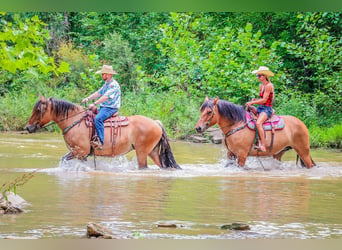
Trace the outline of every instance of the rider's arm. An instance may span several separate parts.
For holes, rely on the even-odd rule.
[[[88,97],[83,99],[82,102],[84,103],[89,101],[90,100],[95,99],[101,96],[102,95],[98,92],[96,92],[92,94]]]
[[[271,84],[267,84],[265,88],[265,91],[263,95],[263,98],[257,99],[254,100],[246,103],[246,106],[250,106],[254,104],[261,104],[261,105],[266,103],[268,99],[270,94],[273,90],[273,85]]]

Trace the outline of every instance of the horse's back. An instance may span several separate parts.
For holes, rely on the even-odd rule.
[[[309,132],[306,126],[303,121],[302,122],[299,118],[289,115],[283,115],[280,117],[282,117],[285,123],[285,129],[295,137],[297,136],[302,137],[302,136],[309,137]]]
[[[135,129],[141,132],[145,132],[145,133],[149,132],[150,134],[151,132],[162,135],[162,125],[160,121],[154,120],[151,118],[141,115],[134,115],[132,116],[127,116],[129,123],[130,126],[131,124],[131,129]]]
[[[303,121],[302,121],[298,118],[294,116],[288,115],[280,115],[280,117],[282,117],[286,124],[293,124],[297,126],[302,126],[306,128],[306,126]]]

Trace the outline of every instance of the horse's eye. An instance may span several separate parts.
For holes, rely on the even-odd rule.
[[[207,111],[208,116],[209,115],[212,114],[212,113],[211,109],[210,111]]]

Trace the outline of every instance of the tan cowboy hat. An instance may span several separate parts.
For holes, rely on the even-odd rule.
[[[117,72],[113,70],[112,66],[108,65],[103,65],[102,69],[96,72],[96,74],[106,74],[104,73],[111,74],[117,74],[115,75],[119,74]]]
[[[274,73],[273,72],[269,70],[269,68],[264,66],[260,66],[258,70],[255,70],[251,72],[254,74],[263,74],[269,76],[274,76]]]

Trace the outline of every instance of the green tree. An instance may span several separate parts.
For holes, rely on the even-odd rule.
[[[0,55],[1,59],[0,63],[1,77],[1,86],[0,93],[2,94],[8,91],[20,89],[23,81],[30,80],[33,78],[39,78],[39,74],[45,76],[52,74],[56,74],[69,71],[68,66],[65,62],[61,62],[59,68],[55,63],[53,57],[49,57],[44,50],[49,35],[47,30],[43,28],[45,24],[39,20],[37,16],[27,19],[23,22],[20,20],[19,15],[14,15],[13,22],[8,22],[4,17],[6,13],[1,13],[0,26]]]
[[[339,13],[299,13],[297,17],[298,21],[297,30],[297,37],[293,42],[283,43],[282,44],[289,54],[293,55],[299,63],[297,68],[289,69],[288,70],[295,84],[295,89],[303,91],[305,93],[311,93],[312,104],[317,106],[319,114],[325,116],[329,117],[333,114],[333,120],[338,119],[339,115],[342,111],[342,84],[341,86],[342,73],[341,69],[342,63],[341,14]]]
[[[114,32],[114,33],[108,35],[103,42],[104,46],[100,56],[101,60],[108,64],[113,65],[114,69],[118,72],[118,76],[114,77],[119,81],[121,86],[123,87],[123,91],[132,91],[136,89],[137,66],[135,60],[135,54],[131,50],[129,43],[125,40],[123,40],[120,34]]]

